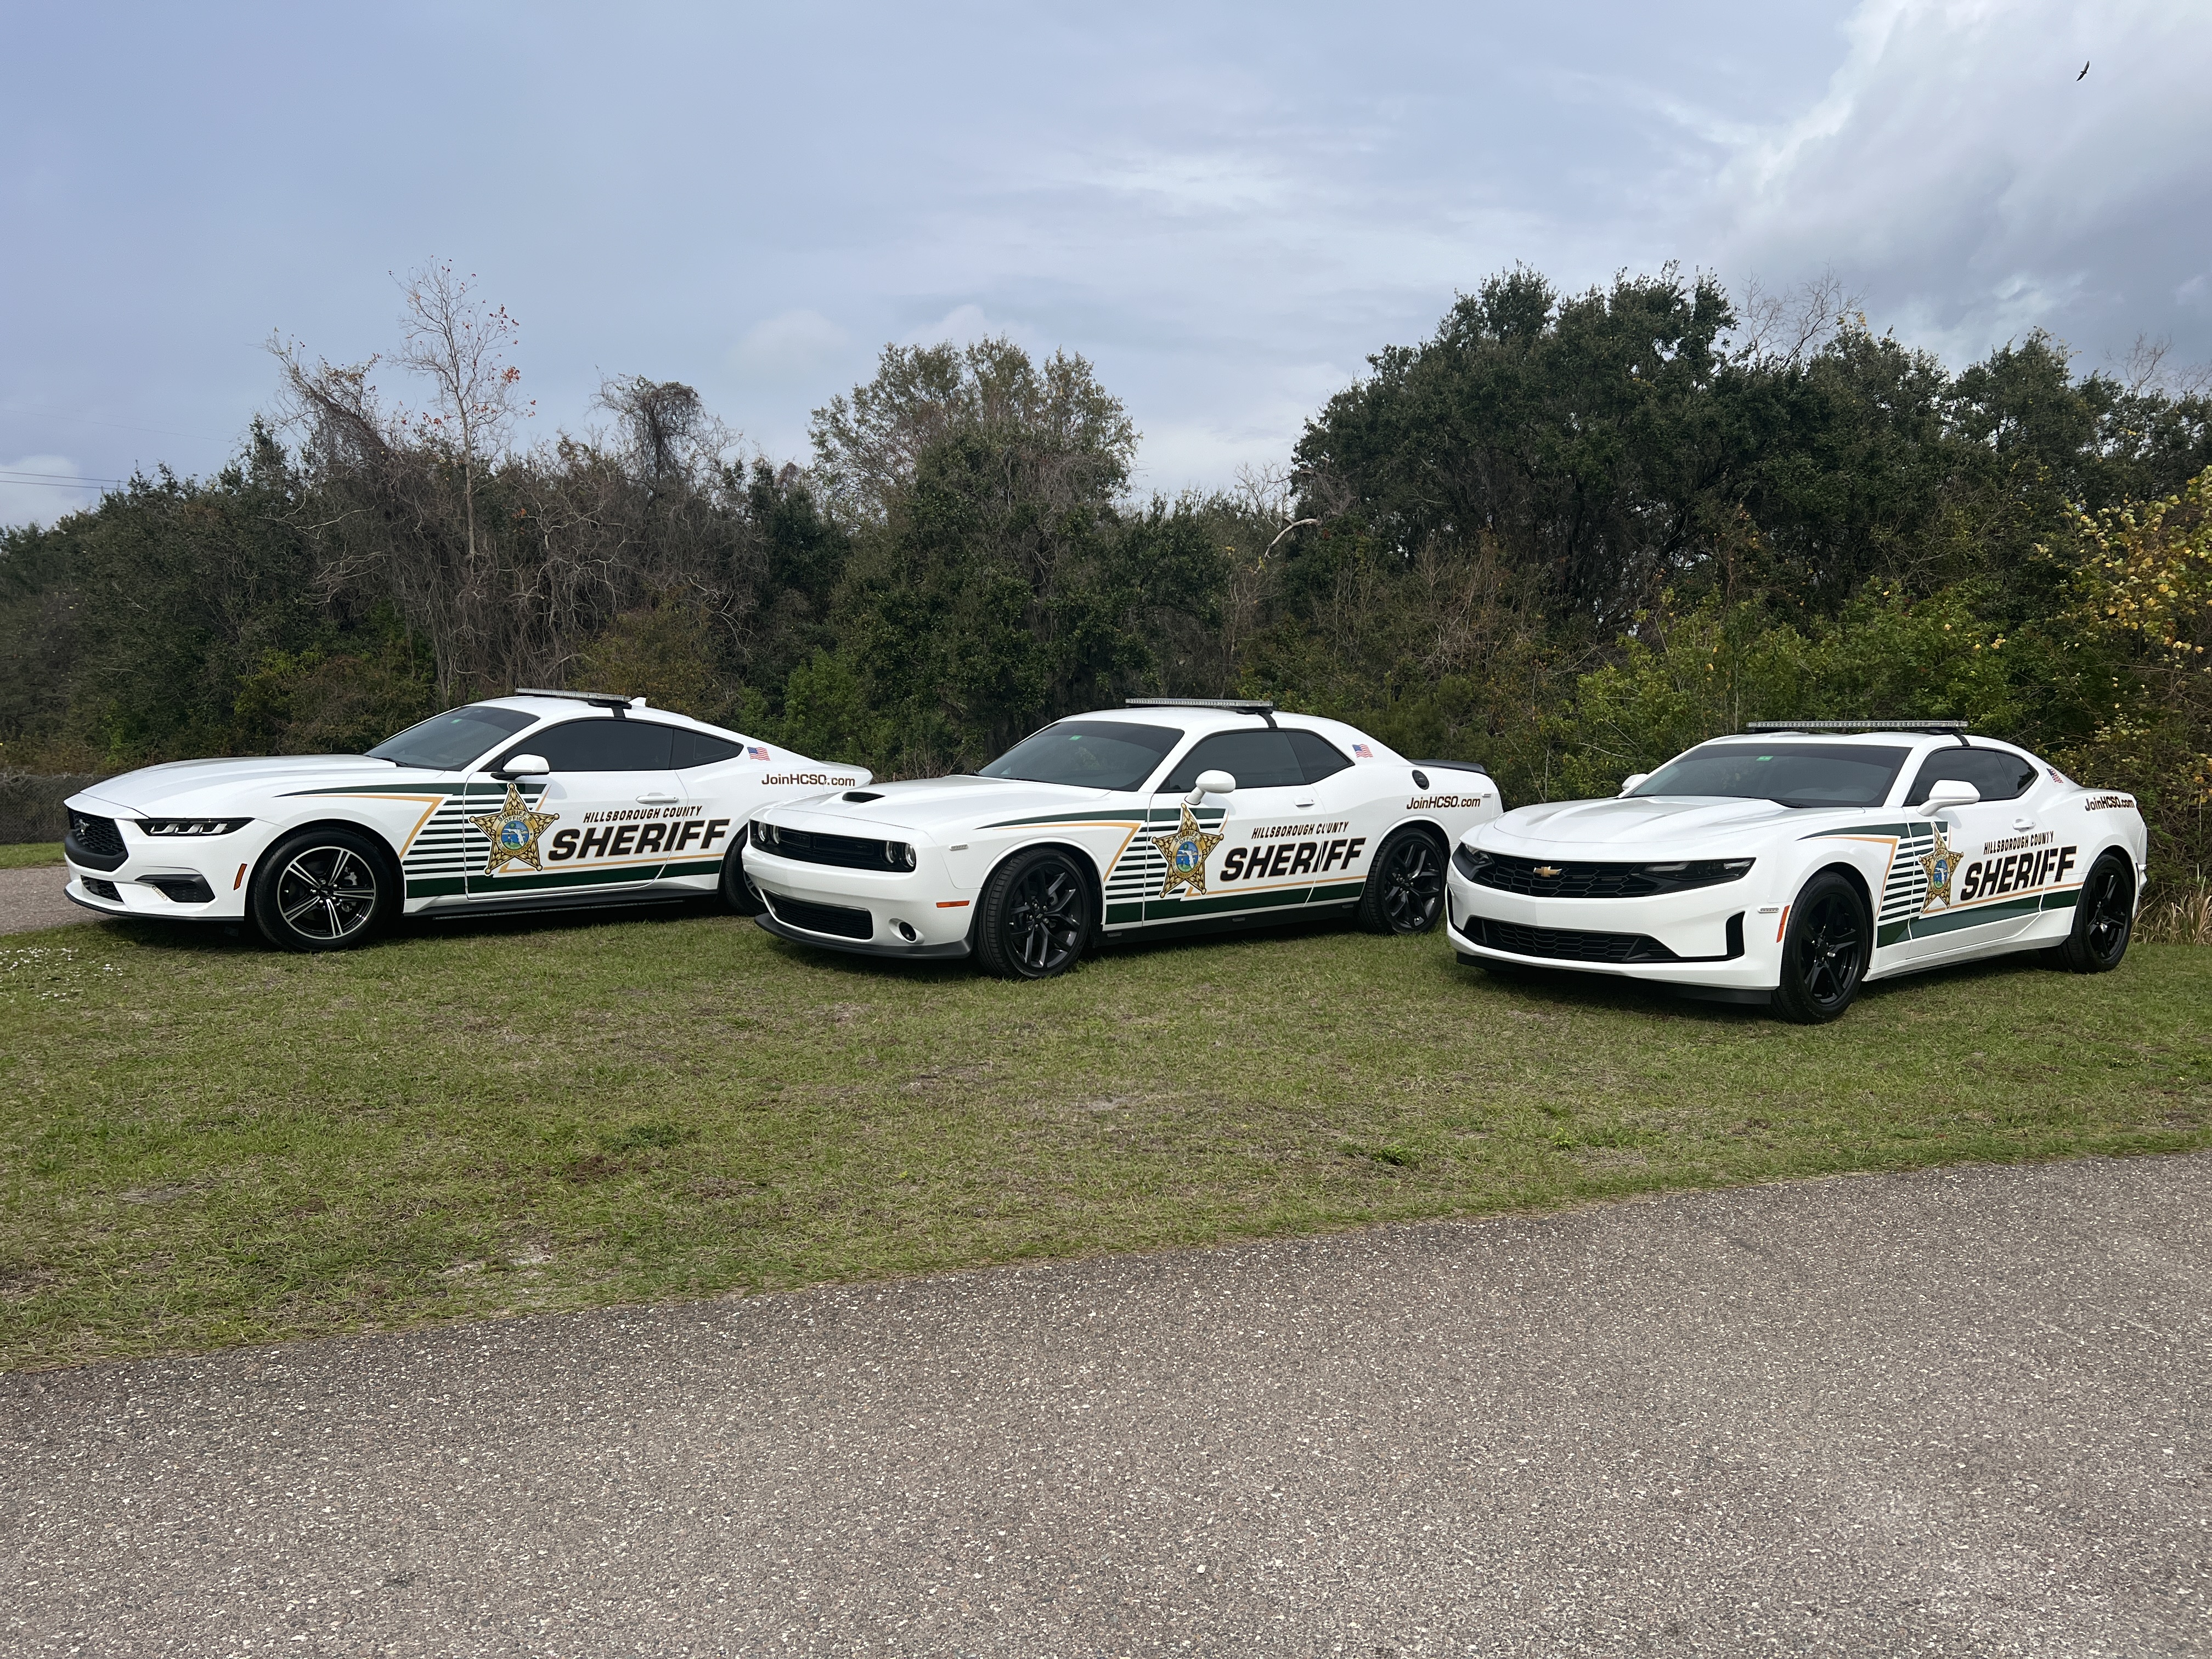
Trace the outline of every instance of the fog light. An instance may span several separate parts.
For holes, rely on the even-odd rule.
[[[894,920],[892,925],[904,940],[909,944],[918,942],[919,935],[915,929],[905,921]]]

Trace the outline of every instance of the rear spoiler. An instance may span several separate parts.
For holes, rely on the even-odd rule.
[[[1420,759],[1412,761],[1408,763],[1419,767],[1459,770],[1489,775],[1486,765],[1478,762],[1438,759]]]

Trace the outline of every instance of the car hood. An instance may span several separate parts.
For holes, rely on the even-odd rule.
[[[209,817],[252,814],[273,799],[308,790],[369,782],[383,785],[448,780],[453,775],[356,756],[332,755],[195,760],[160,764],[105,780],[81,793],[83,799],[136,811],[154,811]]]
[[[1723,838],[1732,842],[1772,829],[1785,829],[1795,836],[1813,831],[1839,817],[1863,817],[1870,809],[1792,809],[1768,800],[1679,797],[1619,798],[1546,804],[1517,809],[1480,827],[1470,839],[1485,850],[1527,854],[1565,847],[1644,851],[1662,846],[1670,852]]]
[[[872,784],[861,790],[840,792],[782,805],[756,816],[793,828],[832,830],[848,834],[871,835],[885,830],[904,830],[928,836],[951,836],[1030,814],[1068,813],[1105,803],[1120,811],[1141,811],[1148,798],[1141,794],[960,775],[936,779]],[[854,794],[873,798],[854,800]]]

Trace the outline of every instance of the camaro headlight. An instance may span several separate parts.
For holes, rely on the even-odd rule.
[[[1480,850],[1467,843],[1462,843],[1455,849],[1453,855],[1453,864],[1462,874],[1470,879],[1474,879],[1481,870],[1492,862],[1492,855]]]
[[[137,820],[142,833],[156,836],[209,836],[228,835],[243,828],[253,820],[246,817],[213,818],[149,817]]]

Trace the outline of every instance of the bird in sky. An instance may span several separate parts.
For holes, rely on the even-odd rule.
[[[2077,76],[2077,82],[2085,77],[2090,66],[2089,62],[2086,60],[2082,69]]]

